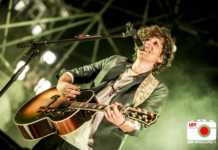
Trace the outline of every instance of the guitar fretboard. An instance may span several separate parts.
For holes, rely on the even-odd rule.
[[[93,111],[104,111],[105,108],[109,106],[109,105],[98,104],[94,103],[80,102],[72,102],[70,106],[70,107],[67,108],[76,109],[86,110]]]
[[[137,121],[142,123],[146,126],[150,125],[152,123],[157,119],[158,115],[159,114],[149,112],[145,110],[140,108],[128,107],[122,107],[120,106],[119,108],[122,113],[127,117],[134,120],[138,120]],[[105,105],[93,103],[82,102],[78,102],[74,101],[76,102],[72,102],[68,108],[69,109],[74,110],[78,110],[78,109],[82,110],[95,111],[105,111],[103,110],[107,107],[110,107],[110,105]]]

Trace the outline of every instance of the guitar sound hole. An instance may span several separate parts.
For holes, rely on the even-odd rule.
[[[49,98],[53,99],[51,100],[56,100],[61,96],[59,95],[55,95]]]
[[[90,119],[93,113],[93,112],[81,110],[80,111],[74,110],[69,108],[70,104],[70,102],[68,101],[66,101],[62,103],[56,108],[52,111],[47,114],[47,116],[49,116],[52,120],[59,121],[57,120],[62,120],[70,116],[75,113],[76,114],[72,116],[78,121],[76,122],[82,122],[86,121]]]

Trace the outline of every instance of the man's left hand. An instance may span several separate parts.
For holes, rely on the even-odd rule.
[[[121,104],[116,102],[114,103],[105,109],[105,118],[110,122],[115,125],[119,127],[121,124],[125,122],[125,118],[123,114],[122,114],[118,108],[118,106],[121,106]]]

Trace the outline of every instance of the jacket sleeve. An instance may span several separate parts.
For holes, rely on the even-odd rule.
[[[115,55],[112,56],[104,59],[103,59],[92,64],[81,66],[82,67],[66,70],[68,69],[62,69],[58,75],[59,78],[63,73],[67,72],[71,73],[74,77],[74,82],[77,83],[84,83],[89,82],[95,78],[97,74],[101,71],[104,66],[115,57],[117,56]]]
[[[161,105],[162,107],[165,98],[167,97],[168,93],[168,88],[162,83],[160,83],[157,87],[152,93],[149,97],[149,98],[144,101],[144,103],[142,103],[139,107],[146,110],[146,111],[150,112],[154,112],[159,114],[161,110]],[[144,127],[143,128],[141,124],[141,128],[138,130],[132,131],[134,132],[129,133],[129,135],[136,136],[140,133],[140,129],[141,131]]]

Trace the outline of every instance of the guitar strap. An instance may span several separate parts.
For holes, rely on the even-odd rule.
[[[146,99],[147,101],[147,99],[155,89],[158,86],[159,82],[152,74],[151,72],[143,81],[139,86],[137,89],[133,99],[133,106],[136,107],[143,103]]]

